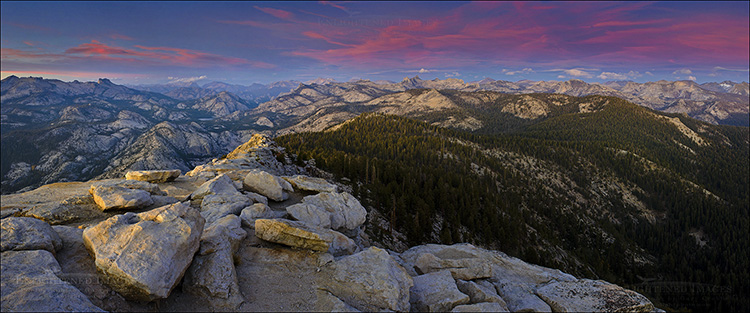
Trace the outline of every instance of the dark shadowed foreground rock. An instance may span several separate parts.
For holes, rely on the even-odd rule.
[[[241,240],[248,235],[241,227],[240,217],[230,215],[220,219],[206,229],[201,237],[199,252],[194,258],[185,276],[183,290],[206,299],[214,310],[236,310],[244,300],[239,286],[234,264],[233,257]]]
[[[60,266],[52,254],[45,250],[34,250],[32,251],[7,251],[2,253],[0,265],[2,269],[1,274],[0,296],[1,310],[5,312],[45,312],[56,311],[103,312],[100,308],[93,305],[89,299],[77,289],[57,276],[61,271]]]
[[[605,311],[632,312],[650,312],[654,311],[654,306],[647,298],[633,291],[599,280],[594,280],[582,279],[575,282],[557,282],[546,285],[536,290],[536,294],[547,303],[548,303],[554,312],[601,312]]]
[[[371,247],[363,251],[353,255],[341,258],[322,267],[319,282],[320,286],[348,304],[362,311],[373,311],[390,310],[402,312],[410,311],[409,290],[413,285],[412,279],[402,267],[384,250],[375,247]]]
[[[182,277],[199,247],[199,241],[205,222],[198,211],[183,203],[178,203],[138,214],[130,213],[115,216],[85,230],[83,234],[85,245],[94,257],[97,268],[102,274],[103,280],[115,290],[128,299],[147,301],[162,298],[166,298]]]
[[[332,230],[309,226],[301,222],[282,219],[257,219],[255,222],[255,233],[258,238],[268,241],[282,244],[294,247],[324,252],[328,252],[336,256],[353,253],[356,249],[356,244],[350,239],[342,234]]]
[[[481,303],[463,305],[459,305],[453,308],[450,312],[509,312],[506,308],[499,304],[494,302],[485,302]]]
[[[176,169],[172,170],[161,170],[139,171],[130,171],[125,174],[125,179],[143,181],[154,183],[173,181],[181,174],[180,170]]]
[[[50,225],[38,219],[27,217],[8,217],[0,221],[1,231],[0,241],[3,252],[9,250],[37,250],[42,249],[54,253],[62,247],[62,242],[60,238]]]

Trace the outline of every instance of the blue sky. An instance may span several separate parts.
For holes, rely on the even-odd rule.
[[[330,77],[343,82],[355,78],[399,80],[417,75],[424,79],[452,77],[472,81],[488,77],[505,80],[565,80],[575,78],[591,82],[615,80],[654,81],[661,80],[748,81],[750,7],[747,2],[318,2],[18,2],[2,1],[2,78],[10,75],[85,80],[106,77],[123,84],[163,83],[178,79],[246,84],[296,79],[303,81],[319,77]]]

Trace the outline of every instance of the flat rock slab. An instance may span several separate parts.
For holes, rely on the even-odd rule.
[[[104,312],[96,306],[82,293],[72,285],[60,279],[57,275],[61,273],[61,268],[53,255],[45,250],[35,250],[31,251],[5,251],[0,258],[2,272],[0,282],[0,309],[4,312],[42,312],[59,311]]]
[[[102,278],[108,285],[128,299],[143,301],[149,301],[161,298],[166,298],[183,276],[199,247],[199,241],[205,222],[198,211],[183,203],[178,203],[137,214],[129,213],[115,216],[84,230],[83,236],[85,245],[94,257],[97,268],[103,274]]]
[[[125,174],[125,178],[129,180],[133,180],[144,181],[154,183],[166,182],[173,181],[181,175],[181,171],[177,169],[172,170],[160,170],[138,171],[130,171]]]
[[[21,212],[20,215],[39,219],[53,225],[65,224],[90,220],[103,219],[107,217],[107,214],[103,213],[90,194],[83,196],[74,196],[59,202],[48,202],[35,205]]]
[[[10,217],[0,220],[1,233],[0,240],[2,251],[15,250],[15,251],[24,250],[46,250],[53,254],[62,247],[62,241],[58,234],[53,230],[51,226],[43,221],[34,218],[26,217]]]
[[[337,192],[337,186],[333,184],[328,182],[322,178],[311,177],[303,175],[296,175],[294,176],[283,176],[282,178],[290,183],[295,188],[300,190],[320,192]]]
[[[604,281],[598,280],[581,279],[575,282],[556,282],[541,287],[536,290],[537,295],[550,305],[553,311],[558,312],[601,312],[605,311],[610,312],[652,312],[654,308],[653,304],[644,296],[635,292]]]
[[[123,179],[106,179],[92,182],[90,185],[89,193],[91,193],[91,190],[96,187],[107,186],[113,186],[122,187],[130,189],[136,189],[146,191],[154,195],[166,195],[160,188],[158,185],[151,183],[142,181]]]
[[[259,238],[268,241],[283,244],[288,246],[324,252],[328,252],[334,255],[352,254],[356,249],[356,245],[351,239],[340,233],[327,229],[310,226],[302,222],[282,219],[257,219],[255,222],[255,235]]]
[[[453,278],[450,272],[446,270],[443,270],[422,275],[417,276],[413,278],[414,286],[410,289],[411,297],[411,302],[417,311],[430,312],[443,312],[452,310],[456,305],[466,304],[470,302],[470,297],[459,291]]]
[[[412,279],[387,251],[375,247],[371,247],[354,255],[344,257],[321,267],[321,274],[318,282],[320,286],[348,304],[362,311],[377,311],[388,310],[402,312],[410,311],[409,291],[413,284]]]
[[[146,207],[151,205],[154,203],[149,192],[138,189],[133,189],[117,186],[93,186],[90,191],[95,202],[102,211],[124,209],[137,209]]]

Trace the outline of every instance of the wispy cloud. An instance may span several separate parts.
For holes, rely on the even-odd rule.
[[[66,49],[63,53],[53,53],[37,51],[25,51],[17,49],[2,48],[2,59],[9,61],[38,63],[43,62],[59,62],[79,60],[94,60],[112,62],[124,62],[130,64],[155,65],[173,65],[193,67],[205,67],[245,65],[258,68],[272,68],[276,65],[263,62],[249,60],[242,58],[224,56],[195,50],[169,47],[151,47],[136,45],[132,48],[120,47],[106,44],[96,40]]]
[[[683,68],[681,69],[676,70],[671,74],[675,75],[679,75],[681,74],[685,75],[694,73],[691,70],[687,68]]]
[[[519,74],[521,75],[526,74],[532,73],[535,71],[531,68],[523,68],[523,69],[515,71],[510,71],[506,69],[503,69],[502,71],[505,75],[509,75],[511,76]]]
[[[263,7],[255,6],[253,7],[265,13],[273,16],[277,18],[286,20],[294,18],[294,14],[288,11],[273,8],[267,7]]]
[[[599,75],[596,77],[604,80],[628,80],[637,78],[643,76],[637,71],[630,71],[626,73],[607,72],[603,72]]]

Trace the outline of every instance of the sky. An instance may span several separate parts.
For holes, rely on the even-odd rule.
[[[628,80],[639,82],[666,80],[693,80],[697,82],[749,81],[750,45],[750,2],[557,2],[327,2],[23,2],[1,1],[2,79],[11,75],[88,81],[106,77],[119,84],[147,84],[189,81],[204,83],[215,81],[246,85],[286,80],[305,81],[324,76],[339,81],[358,79],[399,81],[417,75],[422,79],[455,78],[470,82],[488,77],[499,80],[560,80],[579,79],[589,82]]]

